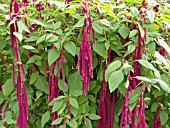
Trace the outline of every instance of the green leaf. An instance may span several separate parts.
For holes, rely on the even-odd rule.
[[[119,61],[115,61],[111,63],[108,65],[105,73],[105,77],[106,81],[108,81],[110,77],[111,74],[117,69],[121,66],[121,62],[118,60]]]
[[[151,107],[151,112],[156,112],[158,106],[157,103],[153,103]]]
[[[46,123],[47,123],[50,118],[50,111],[47,111],[47,112],[43,114],[41,120],[41,124],[42,128],[43,128]]]
[[[48,56],[48,62],[49,66],[57,60],[60,54],[58,50],[56,49],[51,49],[50,51],[49,49]]]
[[[163,56],[157,51],[155,51],[154,55],[159,61],[165,65],[168,70],[170,67],[167,61],[164,57],[165,56]]]
[[[64,101],[62,106],[58,111],[58,113],[59,115],[63,113],[66,108],[66,101],[65,103]]]
[[[87,127],[85,128],[92,128],[92,125],[91,120],[87,119],[85,120],[85,124]]]
[[[165,42],[163,38],[157,38],[157,41],[155,38],[155,40],[158,44],[159,45],[163,47],[168,53],[170,56],[170,48],[166,42]]]
[[[89,114],[88,117],[92,120],[97,120],[101,118],[101,117],[95,114]]]
[[[151,54],[154,54],[156,49],[156,43],[152,41],[153,42],[148,43],[147,46]]]
[[[0,53],[1,51],[2,50],[6,47],[7,43],[5,40],[0,40]]]
[[[18,38],[21,43],[22,40],[22,34],[21,34],[17,32],[13,32],[14,35]]]
[[[55,34],[62,35],[63,33],[62,29],[58,29],[55,31],[57,33]]]
[[[46,40],[48,40],[54,36],[54,34],[49,34],[46,36]]]
[[[88,95],[90,101],[94,102],[95,104],[96,100],[95,97],[92,95]]]
[[[41,91],[37,90],[36,93],[36,97],[35,101],[37,101],[43,94]]]
[[[5,97],[9,97],[7,96],[13,91],[12,80],[13,79],[9,79],[4,83],[6,84],[2,85],[2,90]]]
[[[70,94],[74,94],[72,93],[76,90],[81,90],[81,86],[82,88],[81,83],[82,83],[78,76],[78,71],[75,72],[69,76],[68,80],[69,90]]]
[[[119,92],[123,95],[126,94],[126,90],[125,85],[126,83],[123,81],[118,87]]]
[[[108,14],[119,22],[119,20],[115,13],[113,11],[111,7],[109,7],[105,4],[101,5],[99,4],[100,7],[104,9],[104,11],[108,13]]]
[[[12,124],[16,124],[16,121],[12,119],[8,119],[7,122],[7,124],[12,125]]]
[[[76,108],[78,109],[79,108],[77,100],[73,98],[70,98],[69,100],[71,105]]]
[[[111,50],[112,50],[118,54],[120,56],[122,56],[122,52],[121,54],[119,47],[120,49],[120,46],[116,45],[112,43],[110,45]]]
[[[157,69],[155,69],[155,68],[152,64],[145,60],[141,60],[143,59],[137,61],[139,62],[139,63],[146,68],[153,70],[156,77],[159,78],[160,78],[160,75]]]
[[[46,34],[44,35],[37,39],[39,40],[36,41],[36,45],[44,41],[46,37]]]
[[[74,26],[74,28],[78,27],[82,27],[84,24],[84,18],[80,18],[82,19],[79,19],[78,23]]]
[[[146,77],[140,76],[136,76],[137,79],[143,81],[147,82],[151,82],[151,79],[150,79]]]
[[[170,93],[170,86],[168,85],[163,81],[159,79],[153,79],[150,81],[154,82],[158,82],[163,90],[164,90],[169,93]]]
[[[142,60],[142,59],[137,61],[143,66],[150,69],[155,70],[154,66],[150,63],[148,61],[144,60]]]
[[[69,123],[70,127],[73,128],[77,128],[77,123],[75,119],[72,119]]]
[[[58,36],[54,35],[48,39],[47,42],[52,42],[53,43],[57,41],[58,40]],[[47,38],[47,37],[46,36],[46,38]]]
[[[75,107],[70,106],[71,115],[72,113],[74,117],[77,117],[79,113],[78,114],[79,110],[80,109],[73,108]]]
[[[108,57],[107,52],[107,50],[104,43],[99,43],[99,41],[96,45],[96,47],[93,46],[93,50],[99,54],[101,56],[105,58],[107,58]]]
[[[30,21],[31,21],[38,25],[43,26],[45,27],[46,25],[44,23],[37,19],[30,19]]]
[[[57,101],[56,101],[52,109],[52,112],[56,112],[57,111],[61,108],[63,104],[63,100],[59,100]]]
[[[154,21],[155,16],[155,12],[152,10],[147,10],[147,15],[148,17],[150,22],[153,23]]]
[[[129,96],[129,100],[128,104],[129,104],[130,111],[132,111],[138,101],[140,97],[140,94],[143,88],[142,86],[140,87],[139,87],[132,91],[132,95]]]
[[[24,25],[26,24],[21,21],[23,20],[19,20],[17,23],[18,28],[18,32],[21,34],[23,30],[29,33],[30,33],[30,32],[26,25]]]
[[[124,75],[121,70],[120,70],[113,72],[110,77],[109,80],[109,88],[110,92],[113,92],[117,87],[118,89],[119,84],[123,81],[124,77]]]
[[[66,42],[64,43],[64,47],[71,55],[75,56],[76,52],[76,46],[74,42]]]
[[[41,56],[33,55],[32,58],[31,56],[27,62],[27,64],[35,63],[37,61],[41,61]]]
[[[62,122],[63,118],[61,118],[63,117],[59,118],[52,122],[52,125],[60,124]]]
[[[128,88],[130,83],[129,79],[128,78],[125,84],[125,88],[127,89]]]
[[[33,73],[32,72],[30,79],[29,84],[33,84],[37,79],[39,75],[39,72],[37,71]]]
[[[81,96],[82,94],[82,90],[76,90],[72,93],[71,94],[71,95],[76,96]]]
[[[130,11],[132,14],[133,15],[137,18],[139,16],[139,12],[137,8],[135,7],[130,7]]]
[[[135,29],[131,31],[129,35],[129,38],[133,38],[132,37],[136,36],[136,35],[138,32],[139,31]]]
[[[65,98],[65,96],[58,96],[58,97],[54,99],[50,102],[48,106],[52,106],[58,101]]]
[[[61,21],[57,22],[54,24],[54,28],[55,30],[60,28],[61,26],[61,22],[59,22]]]
[[[100,33],[98,34],[103,34],[103,30],[102,30],[101,26],[98,25],[98,23],[94,22],[93,21],[92,26],[95,32]]]
[[[139,30],[142,38],[143,36],[144,38],[144,34],[145,34],[143,29],[141,25],[137,22],[136,22],[139,28]]]
[[[124,57],[125,57],[131,53],[134,52],[134,51],[136,47],[135,45],[131,44],[130,46],[129,44],[127,51],[124,55]]]
[[[62,125],[60,126],[58,127],[60,128],[66,128],[66,125]]]
[[[20,46],[26,49],[36,49],[32,46],[28,45],[22,45],[24,46]]]
[[[5,99],[3,93],[3,91],[0,91],[0,104],[2,104],[3,103]]]
[[[46,80],[43,76],[39,75],[34,85],[35,85],[35,87],[41,91],[45,92],[47,95],[48,91],[48,85]]]
[[[161,126],[165,124],[167,121],[169,117],[167,112],[162,110],[161,110],[159,114],[160,119],[161,123]]]
[[[106,19],[102,19],[98,21],[100,22],[104,25],[110,27],[110,22]]]
[[[68,92],[68,87],[67,83],[64,83],[64,81],[60,79],[58,81],[58,85],[59,89],[63,91],[64,92]]]
[[[125,39],[126,39],[130,32],[130,29],[128,27],[124,26],[120,27],[118,31],[121,36]]]

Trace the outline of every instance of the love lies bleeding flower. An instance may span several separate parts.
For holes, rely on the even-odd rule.
[[[86,28],[84,31],[83,29],[82,38],[82,42],[80,44],[80,52],[78,58],[77,68],[78,68],[80,73],[82,77],[82,95],[85,96],[87,91],[89,90],[89,87],[90,77],[93,77],[92,61],[92,56],[90,43],[87,37],[87,33]]]

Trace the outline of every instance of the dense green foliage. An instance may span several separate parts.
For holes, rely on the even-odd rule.
[[[10,12],[10,0],[1,0],[0,3],[0,103],[0,107],[2,118],[0,118],[0,128],[15,128],[17,123],[18,111],[17,91],[19,70],[23,67],[21,77],[26,87],[28,102],[28,119],[27,123],[29,128],[48,128],[52,125],[58,124],[59,128],[71,127],[72,128],[97,128],[98,120],[102,120],[103,116],[100,117],[99,108],[102,97],[107,97],[109,105],[105,106],[114,121],[110,122],[114,124],[114,128],[121,127],[121,117],[124,116],[123,111],[127,112],[132,120],[135,119],[135,125],[139,125],[141,117],[145,116],[146,123],[146,127],[160,128],[158,125],[153,127],[153,122],[160,119],[160,124],[162,128],[170,128],[170,45],[170,3],[166,0],[94,0],[90,0],[85,4],[80,0],[38,0],[36,1],[28,0],[28,4],[21,6],[18,15],[12,19],[10,17],[15,11]],[[80,43],[86,40],[85,45],[89,40],[91,47],[92,67],[93,77],[90,71],[90,52],[85,58],[85,65],[86,69],[82,69],[81,58],[87,51],[80,56],[80,52],[83,47],[89,48],[83,45],[80,49]],[[82,83],[83,71],[87,69],[89,74],[85,74],[90,77],[89,88],[85,96],[82,96]],[[11,36],[10,28],[11,24],[18,28],[12,33],[17,38],[16,45],[18,52],[16,53],[16,49],[10,46]],[[56,94],[49,94],[50,87],[49,85],[54,77],[59,88],[55,88]],[[123,127],[133,127],[133,121],[127,122],[124,119]],[[106,91],[107,95],[101,92],[102,83],[107,84]],[[52,112],[57,112],[58,116],[54,122],[51,117]],[[89,26],[90,32],[86,33],[90,37],[86,39],[83,34]],[[90,17],[93,24],[91,26],[84,20]],[[87,9],[86,4],[88,4],[89,14],[83,10]],[[80,65],[77,66],[78,58],[80,58]],[[110,128],[113,126],[106,126],[106,128]],[[17,1],[22,4],[22,0]],[[25,90],[21,89],[22,94]],[[19,60],[17,57],[19,52]],[[88,80],[84,83],[88,84]],[[13,73],[12,69],[16,70]],[[50,97],[49,95],[57,97]]]

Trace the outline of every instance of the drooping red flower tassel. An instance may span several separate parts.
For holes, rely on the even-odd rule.
[[[143,98],[144,94],[144,93],[146,86],[145,84],[144,87],[140,95],[140,99],[139,103],[140,105],[138,117],[140,118],[138,124],[137,123],[137,128],[146,128],[146,123],[144,111],[145,107],[144,96]]]
[[[84,31],[83,29],[82,38],[82,42],[80,44],[80,52],[78,58],[77,68],[78,68],[80,73],[82,77],[82,95],[85,96],[87,91],[88,91],[89,87],[90,76],[91,77],[93,77],[92,64],[92,59],[91,48],[90,43],[87,37],[87,33],[86,28]]]
[[[3,122],[4,120],[5,116],[4,118],[5,114],[5,110],[6,108],[9,104],[9,102],[6,102],[2,109],[2,112],[1,117]],[[4,124],[1,125],[4,126]]]
[[[67,96],[66,101],[66,105],[68,113],[68,114],[70,117],[71,120],[72,118],[70,108],[69,104],[69,100]]]
[[[161,128],[161,121],[160,123],[159,113],[161,109],[159,108],[157,108],[154,118],[151,128]]]
[[[18,113],[17,124],[18,128],[27,128],[28,112],[28,103],[27,99],[26,86],[24,85],[24,81],[22,80],[21,75],[22,70],[21,68],[21,64],[18,64],[18,71],[17,82],[17,86],[16,84],[17,88],[17,94],[18,108],[19,108]]]
[[[132,89],[134,89],[139,85],[140,81],[135,78],[136,76],[140,76],[140,72],[139,67],[140,65],[138,61],[135,61],[141,59],[143,47],[144,40],[146,39],[146,28],[144,28],[144,36],[143,38],[139,29],[138,32],[138,43],[136,47],[135,51],[133,55],[134,64],[133,65],[134,73],[133,73],[130,75],[134,78],[130,80],[130,85]],[[137,104],[136,105],[135,107],[132,111],[132,119],[131,126],[132,128],[136,128],[137,126],[136,122],[135,124],[136,120],[136,114],[137,116],[139,112],[139,108]],[[138,115],[137,118],[139,118]]]
[[[110,119],[111,118],[107,116],[110,116],[109,112],[111,111],[107,112],[110,107],[110,93],[108,98],[107,96],[107,88],[105,78],[105,73],[106,67],[104,67],[103,75],[103,79],[101,84],[100,93],[100,100],[98,108],[98,115],[101,117],[98,121],[98,128],[107,128]],[[106,119],[110,118],[109,119],[109,120]]]
[[[64,52],[66,51],[63,49],[60,51],[60,55],[59,58],[57,59],[57,61],[56,61],[56,66],[58,71],[58,77],[60,77],[60,75],[62,73],[62,79],[64,81],[64,87],[66,83],[65,83],[64,64],[67,63],[67,60],[65,59],[65,57],[64,57]],[[61,66],[61,70],[60,70],[60,66]],[[62,72],[60,73],[60,72]]]
[[[112,109],[111,116],[111,128],[114,128],[114,120],[115,108],[116,98],[116,94],[115,90],[112,94],[112,106],[111,111]]]
[[[62,71],[62,78],[64,82],[64,86],[65,84],[65,79],[64,68],[63,64],[67,62],[64,56],[64,50],[63,48],[60,52],[60,56],[59,57],[56,61],[55,63],[51,64],[51,66],[49,68],[48,83],[48,101],[50,102],[55,98],[59,96],[60,91],[58,85],[58,79],[60,76],[60,75]],[[52,115],[52,121],[57,120],[55,119],[59,118],[59,116],[57,112],[53,112]],[[54,69],[56,65],[58,72],[57,76],[54,76]],[[46,61],[45,72],[46,72],[47,69],[48,63],[48,61]],[[56,125],[52,125],[52,128],[57,128],[60,126]],[[60,71],[60,65],[62,66],[62,70]],[[55,48],[54,44],[53,46],[52,44],[52,48]],[[45,73],[45,75],[46,77],[46,73]],[[70,109],[69,112],[70,114]]]
[[[18,45],[18,41],[16,36],[13,33],[18,31],[17,25],[18,24],[14,23],[10,25],[10,44],[11,50],[15,51],[14,52],[14,55],[16,59],[18,73],[17,76],[16,89],[18,105],[18,110],[17,127],[20,128],[27,128],[28,112],[28,103],[27,99],[26,86],[25,87],[24,82],[26,78],[26,76],[23,65],[21,63],[19,51]],[[11,20],[19,14],[19,3],[15,0],[11,0],[10,7],[10,16]],[[14,79],[15,71],[14,64],[14,60],[12,60],[12,73],[13,85],[15,81]],[[13,9],[13,5],[14,7],[14,12],[12,15]],[[22,74],[24,77],[24,79],[22,79]]]
[[[127,124],[130,124],[130,110],[128,106],[129,96],[128,92],[129,93],[130,86],[129,89],[126,90],[126,95],[125,93],[124,98],[125,96],[123,104],[118,114],[118,117],[121,113],[122,115],[121,114],[120,124],[120,128],[122,128],[124,125],[124,128],[127,128]]]
[[[50,102],[55,98],[59,96],[59,91],[60,93],[58,86],[58,79],[57,75],[56,77],[52,74],[54,74],[54,65],[53,63],[50,67],[49,77],[48,82],[48,94],[49,92],[48,97],[48,101]],[[59,116],[57,112],[53,112],[52,115],[52,121],[57,120],[55,119],[59,118]],[[58,128],[58,125],[52,125],[52,128]]]

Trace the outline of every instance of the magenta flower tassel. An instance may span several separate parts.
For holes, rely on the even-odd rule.
[[[83,29],[82,38],[83,38],[81,43],[80,44],[80,52],[78,58],[77,68],[78,68],[80,73],[82,77],[82,95],[85,96],[87,91],[88,91],[89,87],[90,76],[91,77],[93,77],[92,68],[92,58],[91,49],[90,42],[88,40],[86,32],[88,31],[84,30]]]
[[[140,119],[138,123],[137,128],[146,128],[146,123],[144,111],[145,105],[144,98],[143,97],[146,86],[145,84],[144,87],[140,95],[140,101],[139,102],[141,106],[139,109],[139,113],[138,116]]]
[[[26,78],[26,76],[23,65],[19,63],[21,62],[20,57],[18,46],[18,41],[14,34],[13,33],[18,31],[17,24],[15,23],[14,25],[14,23],[10,25],[10,48],[14,50],[14,54],[16,58],[18,74],[17,75],[17,81],[16,85],[18,106],[18,110],[17,127],[20,128],[27,128],[28,112],[28,103],[26,89],[26,85],[25,87],[24,82]],[[10,7],[10,17],[12,21],[13,19],[13,18],[17,17],[17,16],[19,13],[19,3],[17,1],[11,0]],[[14,60],[12,60],[12,73],[13,85],[14,83],[15,73]],[[21,78],[22,73],[24,76],[24,80],[22,80],[22,76]],[[12,15],[13,10],[14,10],[14,14]],[[14,9],[13,7],[14,5]]]
[[[157,108],[156,114],[155,114],[153,122],[151,128],[161,128],[161,124],[159,116],[159,113],[161,109],[159,108]]]
[[[6,107],[9,105],[9,101],[8,103],[7,101],[2,109],[2,114],[1,115],[2,121],[4,121],[5,111]],[[4,124],[1,125],[4,126]]]
[[[69,100],[67,96],[66,101],[66,105],[68,113],[68,114],[70,117],[71,120],[72,118],[70,108],[69,104]]]

